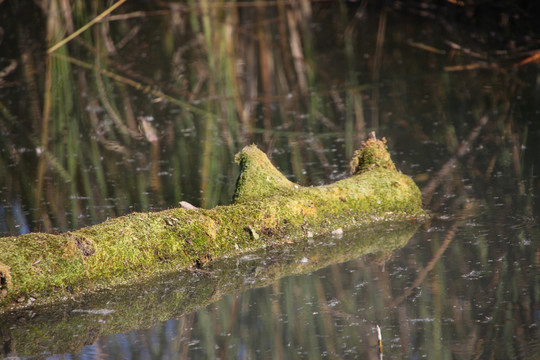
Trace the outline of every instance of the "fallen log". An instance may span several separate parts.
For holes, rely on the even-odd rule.
[[[0,238],[0,312],[12,308],[52,302],[77,296],[103,288],[144,280],[161,273],[205,266],[210,261],[274,244],[289,242],[296,239],[384,222],[416,221],[425,218],[426,214],[422,208],[420,191],[411,179],[397,171],[386,149],[385,141],[377,140],[373,137],[366,141],[355,154],[351,163],[351,177],[325,186],[305,187],[292,183],[272,165],[267,157],[254,145],[245,147],[236,157],[240,172],[232,205],[216,207],[212,209],[176,208],[157,212],[129,214],[103,223],[58,235],[35,233],[14,237]]]

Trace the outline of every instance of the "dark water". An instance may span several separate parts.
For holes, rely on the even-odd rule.
[[[69,13],[53,0],[47,7],[1,2],[2,30],[0,67],[9,70],[0,77],[0,172],[0,231],[10,234],[32,231],[66,231],[130,212],[167,208],[183,200],[205,207],[229,203],[237,174],[232,156],[245,145],[256,142],[289,178],[306,185],[327,183],[346,176],[348,159],[371,129],[385,138],[397,167],[415,180],[434,219],[405,235],[389,227],[372,236],[362,229],[339,238],[326,237],[298,249],[258,253],[220,263],[196,276],[181,274],[105,294],[100,300],[30,310],[1,319],[2,355],[6,358],[93,359],[256,358],[302,359],[380,358],[376,328],[380,325],[385,359],[536,359],[540,353],[540,284],[539,213],[540,96],[538,64],[516,65],[535,52],[540,38],[526,6],[464,8],[450,4],[424,7],[325,2],[261,3],[227,6],[192,2],[156,5],[139,1],[119,7],[110,21],[101,22],[48,58],[44,50],[106,8],[102,3],[73,3]],[[339,249],[339,244],[372,241],[381,244],[399,236],[407,243],[392,251],[357,253],[345,250],[310,268],[322,255],[308,248]],[[238,275],[241,285],[216,285],[219,272]],[[281,272],[268,265],[274,258],[294,265]],[[9,19],[19,15],[20,25]]]

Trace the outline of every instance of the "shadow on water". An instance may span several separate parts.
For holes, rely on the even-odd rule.
[[[534,23],[535,5],[523,2],[466,5],[458,1],[416,4],[387,1],[384,6],[372,2],[286,1],[149,3],[129,2],[48,57],[45,50],[108,8],[100,1],[1,2],[0,11],[2,18],[0,72],[0,132],[7,135],[0,138],[0,232],[13,234],[36,230],[61,231],[96,223],[128,212],[166,208],[184,200],[206,207],[229,203],[237,174],[231,158],[244,145],[256,142],[288,176],[303,184],[318,184],[344,177],[349,157],[370,129],[387,138],[396,167],[416,180],[434,220],[422,226],[407,245],[387,258],[356,257],[325,261],[300,276],[296,268],[275,274],[257,273],[259,258],[237,260],[255,275],[252,284],[242,284],[245,278],[228,275],[235,286],[195,296],[191,306],[184,305],[198,287],[168,278],[138,301],[139,288],[122,289],[105,304],[50,310],[28,310],[2,330],[3,356],[65,354],[56,358],[156,358],[188,356],[194,358],[379,358],[375,326],[381,326],[385,358],[528,359],[540,354],[540,313],[538,163],[540,148],[538,53],[540,37]],[[76,347],[57,348],[47,341],[46,329],[54,329],[58,337],[74,333]],[[66,326],[68,317],[81,320],[81,327]],[[193,282],[208,280],[214,275],[202,272]],[[29,350],[38,335],[40,348]]]

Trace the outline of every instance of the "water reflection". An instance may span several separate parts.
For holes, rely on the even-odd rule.
[[[0,111],[2,138],[0,142],[0,231],[10,233],[72,229],[129,212],[175,206],[181,200],[209,207],[229,201],[236,177],[232,156],[244,145],[256,141],[288,176],[304,184],[318,184],[345,176],[348,158],[369,129],[389,138],[390,150],[399,169],[415,178],[435,219],[415,235],[408,246],[386,258],[362,257],[305,275],[294,276],[254,290],[229,294],[203,310],[175,313],[168,319],[148,319],[132,310],[140,326],[103,335],[89,332],[68,355],[50,355],[54,358],[378,358],[375,327],[381,325],[386,358],[460,358],[529,359],[540,353],[540,293],[538,231],[538,155],[540,151],[538,68],[534,65],[514,66],[536,46],[515,30],[528,27],[527,17],[514,8],[508,13],[491,8],[474,16],[450,0],[445,6],[379,8],[368,2],[256,2],[252,4],[201,2],[154,4],[133,2],[48,58],[43,50],[106,9],[102,3],[51,1],[39,8],[32,2],[0,2],[1,11],[24,24],[2,38]],[[25,355],[22,343],[12,349],[8,338],[3,355]],[[475,19],[485,19],[486,27],[471,26]],[[99,321],[107,323],[111,314],[103,313]],[[492,15],[501,22],[487,21]]]
[[[524,231],[507,228],[501,233],[480,218],[470,217],[463,221],[434,223],[425,230],[418,232],[406,247],[396,252],[388,259],[361,258],[330,266],[310,274],[287,277],[269,286],[227,296],[202,310],[166,321],[151,328],[123,335],[102,336],[94,345],[103,358],[178,358],[208,359],[299,358],[355,358],[378,359],[376,325],[381,327],[386,358],[464,358],[494,358],[498,359],[533,358],[538,345],[538,310],[534,292],[539,290],[538,267],[538,250],[516,240],[520,238],[532,241],[539,234],[536,226]],[[128,346],[125,337],[130,337]]]

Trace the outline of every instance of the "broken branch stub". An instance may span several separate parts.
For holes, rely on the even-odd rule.
[[[350,170],[351,175],[357,175],[370,170],[376,167],[387,168],[385,169],[396,170],[395,166],[386,147],[386,139],[378,140],[375,138],[374,131],[369,135],[371,135],[367,141],[363,142],[360,149],[354,152],[350,165],[351,169]]]

